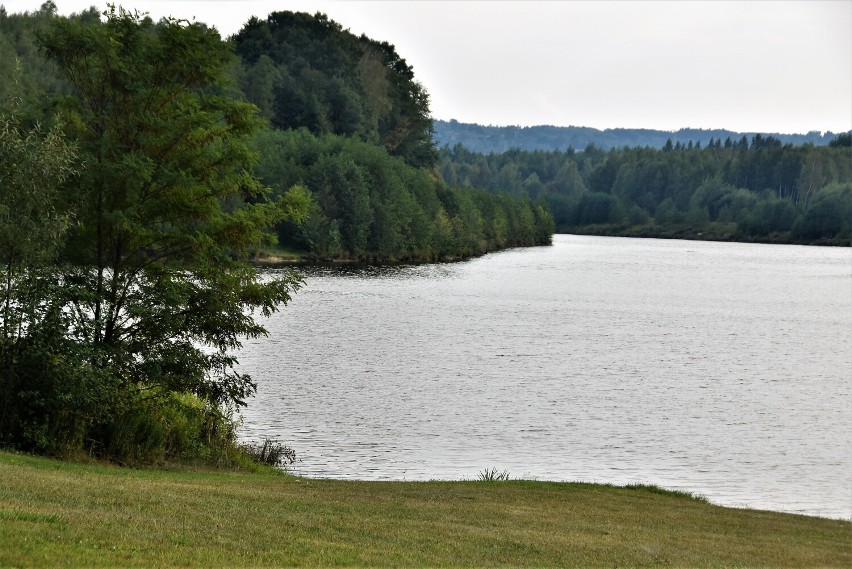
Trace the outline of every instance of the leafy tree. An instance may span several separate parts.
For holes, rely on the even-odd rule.
[[[0,122],[0,278],[2,285],[0,320],[2,327],[0,338],[0,442],[29,441],[35,444],[46,444],[48,434],[39,416],[50,405],[49,398],[55,407],[57,400],[40,389],[45,383],[45,378],[41,376],[46,358],[51,325],[58,316],[59,306],[46,300],[43,295],[52,288],[52,283],[43,277],[60,248],[72,214],[59,208],[59,189],[64,180],[74,173],[76,167],[74,149],[57,126],[44,134],[36,127],[27,131],[20,125],[14,100]],[[54,394],[65,392],[59,385],[53,385]]]
[[[323,207],[324,212],[331,217],[339,220],[339,229],[341,236],[341,246],[356,256],[366,253],[372,216],[371,211],[369,189],[365,178],[366,174],[352,159],[339,154],[334,156],[322,156],[308,173],[310,186],[315,188],[315,198]]]
[[[660,223],[680,223],[683,219],[683,215],[672,198],[665,198],[657,207],[655,213],[655,220]]]
[[[267,55],[263,53],[253,65],[247,67],[239,80],[239,85],[248,101],[256,105],[264,118],[271,119],[274,115],[276,90],[281,88],[286,79],[282,76],[282,72]]]
[[[848,148],[852,147],[852,133],[848,132],[839,134],[838,134],[836,138],[829,142],[829,146],[833,148],[841,148],[845,147]]]
[[[742,234],[752,236],[768,235],[773,233],[791,230],[798,216],[796,208],[790,200],[770,198],[757,202],[753,208],[741,217],[738,226],[738,231]]]
[[[172,393],[193,392],[217,409],[222,405],[243,404],[256,388],[251,378],[234,370],[240,339],[266,333],[253,316],[257,311],[266,316],[288,301],[300,280],[289,272],[272,281],[260,281],[254,269],[244,261],[252,248],[270,240],[266,229],[283,217],[302,217],[307,204],[298,191],[275,203],[265,201],[266,190],[247,170],[254,159],[246,144],[258,125],[253,106],[221,96],[222,80],[232,54],[215,31],[203,25],[169,19],[156,25],[148,18],[112,8],[103,24],[74,19],[56,19],[40,38],[46,55],[61,68],[73,86],[74,95],[64,102],[69,134],[76,140],[84,170],[66,189],[66,207],[78,212],[61,257],[64,262],[28,286],[49,323],[41,351],[45,378],[68,385],[62,403],[42,415],[42,431],[66,436],[53,438],[54,444],[88,445],[95,452],[108,452],[111,433],[144,402],[166,401]],[[45,390],[37,398],[57,397]]]
[[[617,206],[617,198],[609,194],[594,192],[589,192],[582,195],[578,204],[576,212],[576,221],[577,225],[596,224],[618,221]]]
[[[705,180],[700,184],[693,194],[690,201],[691,207],[702,207],[707,208],[710,220],[714,220],[718,219],[721,208],[729,202],[731,193],[735,191],[736,188],[722,181],[721,177],[717,176]]]
[[[648,222],[649,218],[648,212],[642,208],[638,205],[634,203],[630,207],[628,211],[628,222],[632,225],[642,225]]]
[[[847,240],[852,236],[852,182],[830,184],[818,192],[802,218],[798,219],[793,228],[793,233],[798,236],[811,239],[825,239],[837,236]]]

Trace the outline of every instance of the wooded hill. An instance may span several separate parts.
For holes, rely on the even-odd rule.
[[[438,160],[426,89],[415,79],[413,70],[390,44],[350,33],[322,14],[275,12],[263,21],[253,17],[231,40],[240,59],[234,73],[246,99],[256,105],[272,125],[256,139],[260,160],[256,173],[278,194],[295,185],[307,187],[313,198],[309,220],[301,224],[285,224],[279,227],[279,241],[321,259],[340,257],[374,261],[427,260],[466,257],[509,246],[549,244],[554,227],[547,208],[523,196],[498,195],[442,182],[432,171]]]
[[[503,153],[479,154],[460,145],[442,150],[439,170],[446,181],[543,200],[552,210],[558,231],[590,234],[848,245],[852,236],[852,137],[844,133],[825,146],[783,144],[778,139],[757,135],[735,141],[714,139],[706,145],[668,142],[662,149],[626,148],[605,151],[592,145],[581,151],[531,151],[513,150]]]
[[[752,132],[743,133],[722,129],[706,129],[684,128],[674,131],[646,129],[615,128],[601,130],[589,127],[573,126],[566,127],[547,125],[522,127],[518,126],[486,126],[453,120],[447,121],[435,120],[435,140],[439,148],[450,147],[461,144],[470,150],[483,154],[504,152],[513,149],[533,151],[539,150],[550,151],[554,150],[581,149],[591,145],[604,150],[627,147],[647,147],[661,149],[669,141],[686,145],[690,142],[704,146],[708,145],[711,139],[718,140],[730,139],[736,141],[745,136],[749,139],[759,134],[764,137],[770,136],[783,144],[824,146],[836,137],[836,133],[812,131],[805,134],[760,133]]]
[[[226,42],[237,55],[227,66],[230,84],[221,94],[253,103],[267,123],[257,133],[253,146],[259,157],[254,173],[273,190],[268,199],[277,200],[294,186],[306,190],[311,199],[310,214],[305,223],[282,223],[275,228],[281,247],[298,250],[314,260],[424,261],[471,256],[506,247],[550,243],[553,227],[547,208],[524,197],[496,196],[469,188],[447,185],[432,171],[438,160],[426,90],[415,78],[413,70],[389,43],[354,35],[323,14],[276,12],[263,19],[251,18],[238,33]],[[19,66],[16,94],[25,103],[18,112],[33,124],[51,122],[61,96],[74,96],[73,90],[56,66],[44,59],[36,36],[57,17],[54,3],[47,1],[37,13],[10,14],[0,9],[0,75],[12,77]],[[85,25],[100,26],[100,12],[92,9],[72,17]],[[0,84],[0,99],[9,99],[14,82]]]

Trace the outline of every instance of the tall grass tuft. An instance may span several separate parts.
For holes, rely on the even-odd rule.
[[[491,482],[498,481],[509,481],[509,475],[508,471],[504,470],[500,472],[495,468],[487,469],[487,468],[479,473],[478,480],[483,481]]]
[[[242,450],[251,457],[253,461],[259,464],[286,469],[286,467],[296,462],[296,454],[294,450],[274,439],[265,438],[260,444],[250,443],[241,445]]]

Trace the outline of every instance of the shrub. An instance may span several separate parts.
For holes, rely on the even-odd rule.
[[[281,468],[283,468],[296,462],[296,454],[294,450],[274,439],[265,438],[260,444],[249,443],[240,446],[252,460],[258,464]]]
[[[481,481],[485,481],[489,482],[498,481],[509,481],[509,474],[506,470],[499,472],[495,467],[490,469],[486,469],[481,472],[477,478]]]

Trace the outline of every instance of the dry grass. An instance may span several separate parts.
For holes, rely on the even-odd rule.
[[[683,495],[660,493],[651,489],[518,481],[500,482],[472,482],[387,483],[307,480],[276,473],[240,473],[197,471],[148,471],[69,463],[0,452],[0,566],[525,566],[852,567],[852,523],[768,512],[721,508]]]

